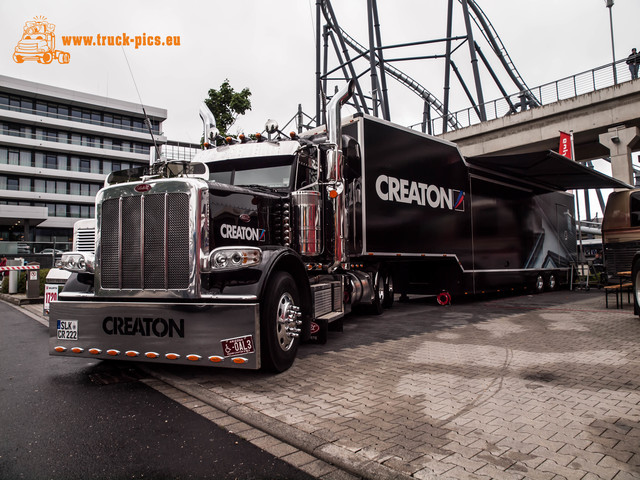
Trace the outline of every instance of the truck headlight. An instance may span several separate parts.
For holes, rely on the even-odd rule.
[[[94,273],[94,266],[95,256],[93,253],[83,252],[68,252],[63,254],[60,263],[60,268],[69,271],[79,273]]]
[[[262,259],[262,252],[260,248],[254,247],[221,247],[213,250],[208,257],[208,268],[203,268],[203,271],[210,271],[233,270],[257,265],[261,263]]]

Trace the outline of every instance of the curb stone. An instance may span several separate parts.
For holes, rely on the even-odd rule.
[[[243,405],[238,405],[235,401],[219,395],[215,395],[199,385],[184,381],[168,373],[141,366],[141,369],[151,376],[213,407],[298,449],[319,459],[336,466],[350,473],[366,479],[377,480],[415,480],[415,477],[404,474],[372,460],[367,459],[357,454],[283,422],[274,418],[269,417]],[[442,476],[422,474],[421,478],[425,480],[448,480]]]

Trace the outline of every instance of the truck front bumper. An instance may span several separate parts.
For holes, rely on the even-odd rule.
[[[51,303],[49,325],[49,352],[54,355],[163,363],[254,369],[260,369],[259,303],[227,304],[223,303],[207,304],[127,302],[58,301]]]

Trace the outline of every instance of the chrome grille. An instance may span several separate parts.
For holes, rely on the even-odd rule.
[[[162,193],[137,196],[126,196],[107,199],[102,203],[100,257],[101,288],[106,289],[137,290],[148,290],[185,289],[189,287],[189,273],[190,269],[189,252],[189,194],[182,193]]]

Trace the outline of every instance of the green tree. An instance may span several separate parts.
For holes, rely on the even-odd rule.
[[[247,110],[251,110],[251,102],[249,98],[251,95],[250,89],[244,88],[241,92],[237,92],[230,86],[228,78],[221,85],[219,90],[214,89],[210,89],[208,93],[208,98],[204,100],[207,106],[213,114],[216,121],[216,126],[222,136],[226,136],[230,127],[231,127],[239,115],[244,114]]]

